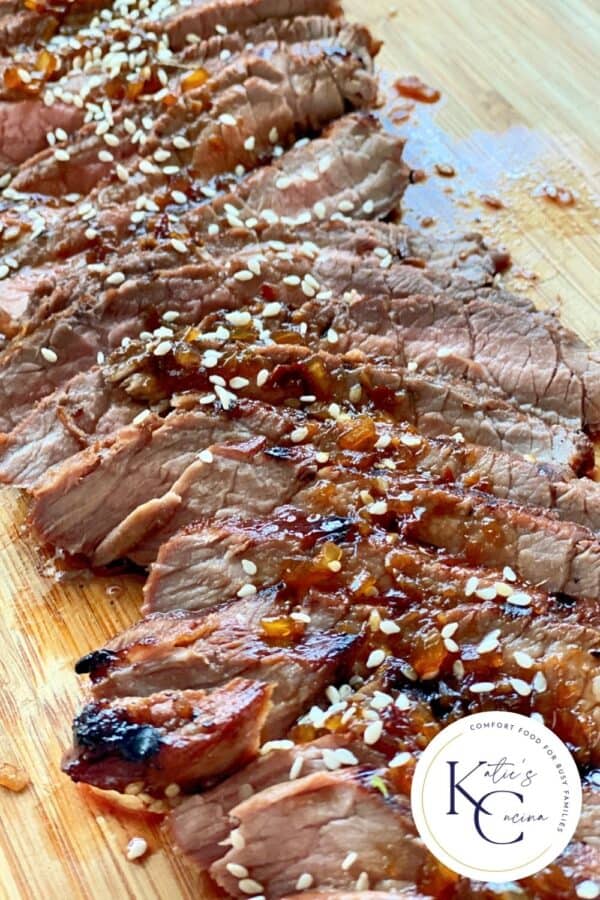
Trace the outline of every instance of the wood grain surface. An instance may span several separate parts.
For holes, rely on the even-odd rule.
[[[406,155],[411,165],[426,170],[427,180],[409,188],[404,205],[406,221],[414,224],[433,217],[433,228],[473,227],[507,244],[515,261],[511,285],[532,295],[541,306],[560,306],[565,321],[591,341],[600,336],[600,298],[595,290],[600,262],[598,191],[600,132],[597,79],[600,32],[600,12],[595,0],[431,0],[345,0],[350,16],[368,23],[385,44],[379,64],[396,75],[416,74],[443,92],[439,104],[407,110],[399,97],[392,112],[408,139]],[[25,501],[14,490],[0,489],[0,760],[23,768],[32,782],[20,795],[0,789],[0,897],[45,900],[80,898],[195,898],[211,896],[205,883],[164,848],[159,829],[133,816],[119,819],[60,775],[59,760],[70,739],[70,720],[83,695],[72,669],[73,661],[137,618],[141,583],[133,578],[93,579],[84,574],[56,580],[52,562],[41,554],[28,538]],[[153,851],[140,863],[127,863],[123,852],[130,836],[145,835]],[[538,193],[544,183],[570,188],[576,195],[575,205],[561,208]],[[435,163],[454,167],[457,175],[447,178],[436,172]],[[503,206],[497,210],[481,199],[484,194],[500,199]]]

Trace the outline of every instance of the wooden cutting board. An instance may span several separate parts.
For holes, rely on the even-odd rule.
[[[426,181],[409,188],[404,206],[406,219],[411,225],[432,216],[438,228],[461,226],[480,230],[508,244],[516,261],[512,285],[531,294],[541,306],[560,306],[565,321],[590,340],[600,336],[600,298],[596,289],[600,259],[598,196],[600,113],[596,80],[600,38],[600,17],[595,0],[396,0],[346,0],[349,15],[368,24],[386,42],[379,63],[394,74],[416,74],[442,91],[442,101],[432,107],[419,104],[401,126],[409,141],[406,154],[410,164],[429,173]],[[82,574],[60,582],[51,576],[52,564],[31,545],[25,523],[26,503],[14,490],[0,489],[0,761],[16,764],[28,774],[32,784],[19,795],[0,789],[0,897],[41,900],[84,898],[194,898],[211,896],[205,883],[163,849],[159,830],[133,818],[118,820],[86,797],[59,773],[59,759],[70,740],[70,719],[83,694],[71,668],[74,660],[137,618],[141,583],[133,578],[92,579]],[[535,193],[544,182],[565,187],[576,193],[575,206],[560,207]],[[129,838],[137,834],[147,837],[153,851],[140,863],[127,863],[123,852]],[[455,167],[456,177],[444,177],[435,171],[435,164]],[[483,194],[498,198],[504,206],[496,210],[480,199]],[[395,116],[401,120],[407,114],[399,97]]]

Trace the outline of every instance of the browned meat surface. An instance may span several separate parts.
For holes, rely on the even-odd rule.
[[[156,793],[174,783],[185,789],[193,788],[254,758],[260,745],[262,728],[269,711],[271,690],[268,684],[239,678],[210,693],[199,690],[169,690],[143,698],[123,698],[116,701],[97,701],[87,705],[74,721],[74,750],[65,757],[62,767],[74,781],[84,781],[98,787],[123,791],[131,783],[142,782],[146,791]]]
[[[220,784],[208,791],[188,798],[175,810],[169,821],[170,834],[176,847],[201,868],[205,869],[224,854],[223,843],[228,837],[231,827],[229,817],[231,810],[239,803],[241,795],[253,793],[297,777],[301,772],[303,777],[318,772],[326,771],[337,762],[335,751],[343,748],[348,751],[345,758],[375,765],[381,764],[382,756],[362,744],[349,744],[347,736],[330,735],[305,745],[295,745],[288,749],[272,749]]]
[[[306,873],[312,876],[314,885],[332,888],[354,888],[359,874],[365,872],[364,887],[401,887],[418,879],[428,856],[417,836],[411,818],[408,798],[398,795],[386,802],[378,789],[372,786],[372,779],[378,770],[352,768],[342,772],[321,772],[268,788],[237,805],[229,815],[245,845],[240,848],[231,848],[210,869],[211,876],[233,897],[244,897],[243,882],[235,878],[227,868],[232,864],[244,866],[267,898],[277,898],[293,892],[300,876]],[[356,854],[356,864],[344,870],[342,864],[350,852]]]
[[[36,400],[50,393],[77,373],[93,365],[98,352],[117,347],[123,338],[137,336],[141,330],[154,329],[160,316],[170,310],[180,310],[182,322],[194,322],[207,311],[205,298],[202,294],[185,309],[177,300],[179,273],[171,280],[165,279],[159,262],[148,284],[147,261],[135,254],[132,260],[134,271],[145,273],[135,291],[130,290],[137,282],[133,278],[118,287],[111,286],[111,271],[102,265],[90,287],[95,297],[87,302],[74,302],[60,313],[51,314],[51,309],[39,310],[43,320],[37,329],[13,341],[0,360],[0,428],[12,428]],[[275,210],[281,215],[298,215],[316,202],[323,202],[332,212],[342,200],[351,197],[360,211],[365,195],[374,200],[369,215],[385,215],[398,202],[406,183],[406,172],[401,162],[402,143],[384,134],[374,120],[360,116],[343,118],[323,138],[312,142],[308,147],[292,150],[271,166],[264,167],[242,181],[233,195],[226,195],[190,214],[204,221],[204,225],[228,221],[230,202],[246,204],[244,210],[239,210],[244,219],[260,216],[263,210]],[[282,191],[275,186],[284,172],[287,177],[306,168],[308,156],[314,165],[326,158],[330,168],[315,182],[298,182],[297,189]],[[181,255],[168,239],[164,244],[170,248],[164,264],[172,266],[176,257],[181,265]],[[193,273],[199,281],[207,269],[199,260]],[[65,302],[69,295],[68,284],[56,289]],[[49,362],[41,352],[45,348],[57,356],[56,362]],[[119,283],[125,276],[128,267],[122,259],[119,264],[125,271],[117,270]],[[28,399],[24,398],[20,385],[26,376],[28,385]],[[246,296],[252,296],[256,287],[247,282]]]

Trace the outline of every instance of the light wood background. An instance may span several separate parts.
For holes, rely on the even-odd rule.
[[[349,15],[368,23],[386,43],[380,58],[381,66],[397,74],[416,74],[442,91],[442,101],[434,106],[418,105],[402,127],[409,139],[407,156],[411,164],[430,173],[428,180],[408,189],[404,217],[413,224],[431,215],[440,229],[461,226],[480,229],[510,246],[516,263],[512,286],[530,292],[542,306],[560,305],[566,321],[589,339],[600,336],[600,299],[596,288],[600,263],[598,196],[600,117],[597,80],[600,37],[600,6],[592,0],[399,0],[345,0]],[[140,584],[132,579],[89,579],[81,575],[62,582],[51,577],[52,565],[28,542],[25,503],[13,490],[1,489],[0,502],[0,761],[16,764],[28,773],[32,784],[19,795],[0,789],[0,897],[39,900],[82,898],[208,898],[206,886],[163,848],[159,831],[134,818],[118,820],[59,773],[60,755],[69,742],[71,717],[83,694],[71,668],[74,660],[137,617]],[[574,207],[558,207],[534,193],[545,182],[567,187],[578,195]],[[146,835],[153,850],[142,863],[127,863],[123,851],[130,836]],[[434,172],[435,162],[454,166],[457,177],[444,178]],[[495,210],[480,201],[482,193],[500,197],[505,207]],[[399,98],[395,110],[401,117],[403,100]]]

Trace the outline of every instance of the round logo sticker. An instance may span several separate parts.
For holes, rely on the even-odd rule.
[[[504,712],[484,712],[471,715],[447,727],[427,746],[416,767],[411,792],[412,811],[420,835],[429,850],[451,870],[476,880],[502,882],[524,878],[537,872],[553,861],[564,849],[574,833],[581,811],[581,783],[576,765],[566,746],[544,725],[523,715]]]

